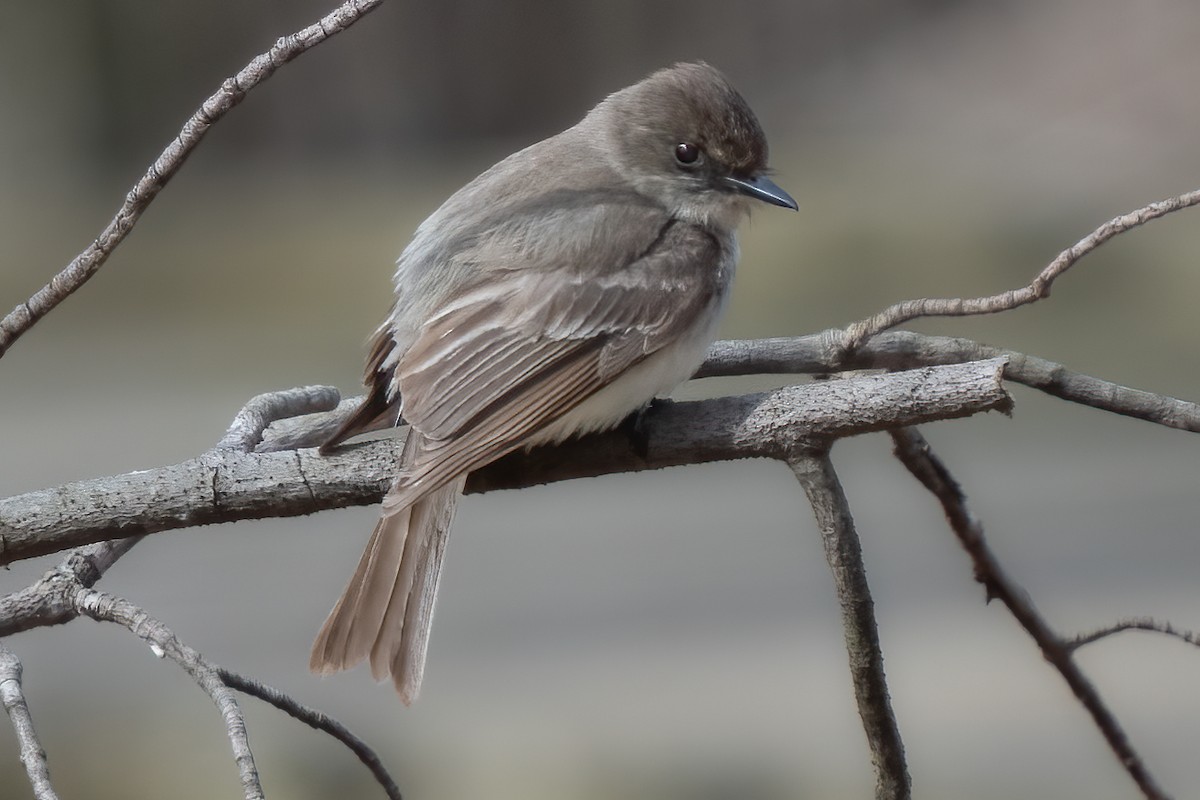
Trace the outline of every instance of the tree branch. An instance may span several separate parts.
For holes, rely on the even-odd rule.
[[[219,89],[203,103],[130,191],[114,217],[91,244],[79,254],[44,287],[0,320],[0,359],[18,338],[92,277],[134,227],[145,210],[203,138],[211,126],[242,100],[248,92],[266,80],[280,67],[326,39],[346,29],[380,4],[383,0],[348,0],[316,23],[288,36],[282,37],[266,52],[257,56],[232,77],[224,81]]]
[[[1045,659],[1059,672],[1079,701],[1089,713],[1118,760],[1148,800],[1165,800],[1168,796],[1159,786],[1132,745],[1117,719],[1107,707],[1096,689],[1073,660],[1074,647],[1055,632],[1037,610],[1028,594],[1009,577],[985,540],[981,524],[968,507],[962,489],[918,431],[911,429],[891,431],[897,458],[940,501],[951,528],[974,563],[976,580],[984,586],[988,600],[999,599],[1037,644]]]
[[[83,588],[91,588],[105,572],[141,540],[140,535],[79,546],[35,584],[0,598],[0,637],[23,628],[9,629],[11,620],[22,620],[27,627],[63,624],[78,615],[73,600],[76,591]],[[237,415],[216,447],[215,452],[247,452],[262,439],[263,431],[274,422],[287,415],[320,412],[337,404],[337,391],[328,387],[305,387],[256,396],[249,401]],[[5,541],[5,529],[0,522],[0,553]]]
[[[56,566],[45,573],[39,581],[22,589],[0,597],[0,637],[22,630],[67,623],[78,615],[72,599],[78,589],[92,587],[112,565],[140,541],[141,537],[131,538],[99,542],[74,549]]]
[[[251,399],[239,412],[216,447],[217,450],[230,450],[247,453],[254,451],[262,442],[264,433],[271,424],[279,420],[332,410],[338,406],[341,396],[336,388],[324,386],[309,386],[257,395]]]
[[[1194,631],[1178,629],[1169,622],[1157,620],[1149,617],[1139,617],[1120,621],[1089,632],[1079,634],[1063,643],[1073,650],[1116,634],[1128,631],[1141,631],[1157,633],[1178,639],[1193,646],[1200,647],[1200,634]]]
[[[0,599],[0,637],[15,630],[10,621],[23,620],[27,627],[64,623],[84,613],[91,618],[118,623],[144,639],[159,657],[167,656],[186,669],[221,709],[248,797],[261,797],[241,713],[227,689],[235,689],[259,698],[344,743],[368,767],[389,798],[400,800],[400,791],[374,751],[333,718],[301,704],[277,690],[206,661],[198,652],[180,642],[170,629],[127,601],[89,589],[118,558],[140,541],[139,537],[90,545],[76,549],[34,585]],[[55,796],[49,784],[44,755],[33,734],[32,722],[20,691],[20,662],[0,641],[0,698],[13,719],[22,747],[22,757],[38,800],[53,800]]]
[[[229,687],[225,685],[215,667],[201,656],[199,652],[181,642],[168,627],[137,606],[119,597],[91,589],[80,589],[73,599],[78,613],[96,620],[117,623],[147,642],[155,656],[169,658],[186,671],[216,704],[224,721],[247,800],[263,800],[264,795],[248,740],[244,717]]]
[[[262,700],[315,729],[327,733],[350,749],[371,772],[390,800],[402,800],[400,789],[386,769],[373,749],[338,721],[321,712],[303,705],[279,690],[221,667],[217,667],[218,674],[227,686]]]
[[[14,728],[20,748],[20,759],[25,769],[35,796],[36,800],[57,800],[57,795],[50,783],[47,756],[34,727],[33,720],[24,696],[22,685],[22,665],[15,653],[0,641],[0,700],[9,716]]]
[[[1116,236],[1171,213],[1200,204],[1200,189],[1156,202],[1110,220],[1070,247],[1063,251],[1026,286],[985,297],[965,298],[923,298],[897,303],[866,319],[852,324],[843,332],[840,344],[843,351],[852,352],[876,334],[900,324],[922,317],[939,316],[964,316],[996,313],[1013,309],[1048,297],[1054,281],[1084,256]]]
[[[894,370],[997,358],[1006,358],[1005,378],[1064,400],[1190,432],[1200,432],[1200,404],[1114,383],[1073,371],[1060,364],[1012,350],[985,345],[965,338],[929,336],[903,330],[879,334],[849,354],[841,352],[840,328],[808,336],[715,342],[696,377],[760,374],[818,374],[850,369],[881,369]]]
[[[512,488],[621,471],[635,471],[711,461],[763,457],[784,459],[797,449],[841,437],[994,410],[1008,411],[1012,402],[1001,384],[1002,359],[787,387],[763,393],[693,402],[656,404],[643,416],[644,443],[631,441],[621,430],[513,454],[471,475],[468,493]],[[326,509],[376,503],[399,469],[400,446],[391,439],[350,447],[325,457],[308,450],[264,453],[214,450],[180,464],[80,482],[0,500],[0,565],[94,542],[205,524],[253,518],[303,515]],[[8,598],[0,598],[0,635],[22,628],[1,613]]]
[[[890,700],[883,664],[883,655],[860,543],[846,497],[827,451],[797,453],[788,458],[788,463],[804,490],[815,513],[841,608],[844,634],[855,697],[876,772],[876,800],[907,800],[911,795],[911,782],[906,763],[903,744]]]
[[[930,336],[908,331],[886,332],[878,335],[851,354],[843,354],[840,345],[841,329],[831,329],[815,335],[715,342],[694,378],[775,374],[829,374],[844,370],[884,369],[892,371],[1001,358],[1007,361],[1004,378],[1071,402],[1189,432],[1200,432],[1200,404],[1111,382],[1068,369],[1061,364],[1012,350],[990,346],[965,338]],[[361,396],[346,399],[328,414],[302,419],[284,419],[268,428],[256,452],[270,452],[316,446],[326,440],[365,398]]]

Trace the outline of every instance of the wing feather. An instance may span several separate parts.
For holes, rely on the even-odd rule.
[[[609,383],[613,378],[696,327],[724,291],[728,276],[720,273],[732,259],[724,258],[720,244],[708,231],[687,224],[667,223],[652,247],[624,269],[586,280],[568,278],[564,273],[509,271],[487,274],[488,286],[467,287],[437,311],[396,364],[403,418],[422,434],[422,445],[410,458],[384,513],[394,513],[455,477],[505,455]]]

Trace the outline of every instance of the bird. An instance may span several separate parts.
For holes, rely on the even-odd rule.
[[[325,454],[359,433],[407,424],[399,471],[383,499],[380,516],[356,569],[314,641],[309,669],[324,676],[367,662],[376,681],[391,679],[402,703],[411,705],[422,684],[435,601],[454,509],[469,473],[513,451],[612,428],[695,374],[712,342],[729,295],[738,256],[736,230],[756,200],[796,211],[796,201],[768,177],[766,136],[747,102],[721,72],[703,61],[670,65],[603,99],[574,126],[503,159],[457,191],[418,227],[397,261],[392,310],[372,337],[365,371],[366,399],[320,448]]]

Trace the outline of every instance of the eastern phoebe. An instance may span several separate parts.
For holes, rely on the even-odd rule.
[[[422,223],[398,260],[394,309],[373,337],[366,373],[369,398],[322,448],[385,425],[409,424],[401,471],[383,500],[382,513],[358,566],[314,643],[309,668],[322,675],[349,668],[368,658],[377,681],[390,676],[403,703],[412,703],[420,689],[442,560],[453,513],[468,473],[515,450],[612,427],[695,372],[713,339],[727,299],[738,253],[735,231],[755,199],[795,210],[795,200],[765,176],[768,144],[753,112],[721,72],[703,63],[685,63],[664,69],[602,101],[575,126],[506,158],[463,187]]]

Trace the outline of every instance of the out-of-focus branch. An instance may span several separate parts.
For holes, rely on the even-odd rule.
[[[901,737],[891,704],[883,666],[883,656],[859,539],[846,497],[826,450],[813,452],[797,452],[789,457],[788,463],[803,488],[814,511],[821,533],[827,560],[832,572],[842,614],[843,628],[854,692],[876,773],[876,800],[907,800],[911,795],[911,786]]]
[[[852,352],[876,334],[900,324],[922,317],[979,315],[1007,311],[1048,297],[1054,281],[1083,257],[1116,236],[1171,213],[1200,204],[1200,189],[1156,202],[1110,220],[1062,252],[1039,273],[1028,285],[990,296],[971,298],[923,298],[899,302],[864,320],[852,324],[843,331],[840,344],[843,350]]]
[[[656,404],[644,416],[637,442],[620,430],[549,447],[514,453],[471,475],[466,490],[476,492],[520,487],[587,476],[704,462],[759,457],[783,459],[795,449],[847,436],[994,410],[1008,411],[1011,400],[1001,385],[1002,359],[786,387],[757,394],[693,402]],[[254,518],[301,515],[327,509],[378,502],[399,467],[400,447],[392,440],[357,445],[323,457],[311,451],[249,453],[217,449],[180,464],[77,483],[0,500],[0,564],[96,542],[204,524]],[[0,635],[21,629],[0,613]]]
[[[57,796],[50,782],[46,753],[35,730],[31,713],[26,702],[22,685],[22,665],[15,653],[0,641],[0,702],[9,716],[14,728],[20,748],[20,758],[32,787],[36,800],[57,800]]]
[[[0,357],[23,334],[94,275],[133,228],[147,207],[178,170],[215,122],[241,101],[248,92],[266,80],[280,67],[326,39],[346,29],[380,4],[383,0],[348,0],[338,8],[315,23],[291,35],[282,37],[267,51],[257,56],[232,77],[224,81],[219,89],[202,104],[129,192],[117,213],[90,245],[78,255],[44,287],[0,320]]]
[[[1089,713],[1118,760],[1148,800],[1166,800],[1168,796],[1150,773],[1118,721],[1103,701],[1098,692],[1073,659],[1074,645],[1056,633],[1037,610],[1028,594],[1009,577],[985,540],[982,525],[970,510],[962,489],[919,432],[911,428],[891,431],[895,455],[905,466],[940,502],[951,528],[974,564],[976,580],[984,586],[988,600],[999,599],[1037,644],[1045,659],[1059,672],[1079,701]]]
[[[1174,638],[1200,648],[1200,632],[1180,629],[1168,622],[1145,617],[1122,620],[1092,631],[1079,634],[1063,643],[1073,650],[1119,633],[1130,631],[1154,632]]]

